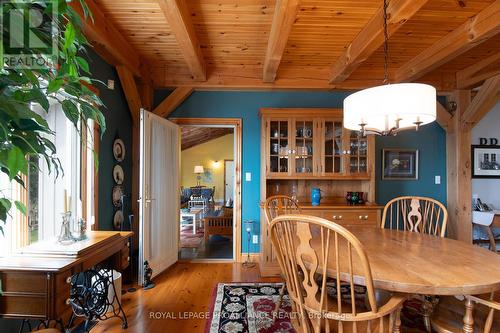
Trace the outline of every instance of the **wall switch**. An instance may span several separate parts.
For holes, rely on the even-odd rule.
[[[253,235],[252,239],[252,243],[254,244],[258,244],[259,240],[258,241],[259,236],[257,235]]]
[[[251,180],[251,174],[250,172],[246,172],[245,175],[245,180],[248,182],[252,181]]]
[[[435,176],[435,184],[441,184],[441,176],[437,175],[439,176]]]
[[[110,79],[109,79],[107,83],[107,85],[108,89],[113,90],[114,90],[115,86],[115,81]]]

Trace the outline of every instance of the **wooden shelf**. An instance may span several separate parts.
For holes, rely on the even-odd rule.
[[[372,179],[369,174],[362,174],[356,175],[352,174],[346,175],[323,175],[325,176],[317,175],[302,175],[298,174],[292,175],[274,175],[272,174],[265,177],[269,180],[301,180],[305,179],[316,180],[334,180],[345,181],[360,180],[360,181],[364,180],[368,181]]]

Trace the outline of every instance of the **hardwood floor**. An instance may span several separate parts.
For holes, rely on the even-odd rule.
[[[150,290],[139,289],[133,293],[127,293],[122,296],[122,301],[129,323],[129,328],[122,331],[119,320],[115,318],[98,324],[91,332],[146,332],[150,333],[163,332],[181,333],[186,332],[192,333],[204,332],[205,324],[205,318],[188,318],[186,313],[205,314],[209,309],[214,288],[220,282],[275,282],[281,280],[276,278],[260,278],[258,268],[244,269],[241,264],[225,263],[178,263],[154,279],[156,287]]]

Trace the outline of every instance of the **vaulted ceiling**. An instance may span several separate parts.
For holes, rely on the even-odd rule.
[[[185,126],[181,126],[181,151],[204,143],[226,135],[233,133],[234,130],[231,128],[219,128],[207,127]]]
[[[88,0],[89,6],[96,13],[94,26],[86,25],[87,35],[98,50],[116,64],[125,65],[137,76],[157,87],[175,87],[188,86],[197,89],[231,88],[244,89],[357,89],[381,83],[383,78],[383,59],[382,0],[121,0]],[[431,83],[442,91],[469,87],[483,83],[483,73],[500,72],[500,0],[390,0],[388,9],[390,62],[390,77],[392,82],[413,81]]]

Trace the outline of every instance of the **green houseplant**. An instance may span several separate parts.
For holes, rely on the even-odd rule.
[[[105,119],[99,108],[103,103],[90,88],[92,81],[89,76],[89,65],[82,55],[89,44],[82,32],[81,19],[65,0],[25,1],[2,1],[2,45],[0,50],[3,64],[0,74],[0,171],[8,176],[11,181],[15,181],[24,186],[23,177],[27,175],[29,167],[38,169],[38,163],[34,162],[40,160],[47,164],[49,170],[59,175],[62,171],[57,155],[56,148],[52,141],[54,133],[48,125],[43,116],[32,111],[30,106],[36,102],[48,113],[50,99],[58,99],[63,93],[65,97],[60,102],[65,115],[79,130],[84,130],[88,119],[94,120],[100,127],[102,135],[105,129]],[[16,52],[24,59],[28,56],[45,63],[37,68],[22,63],[8,64],[7,53],[12,52],[13,36],[25,40],[29,33],[48,45],[52,45],[55,57],[51,58],[42,52],[46,52],[38,48],[17,44]],[[2,231],[10,211],[14,206],[26,215],[26,208],[23,203],[13,200],[5,195],[4,189],[0,189],[0,231]],[[26,29],[21,34],[14,32],[20,25],[9,24],[9,20],[21,20]],[[93,19],[84,0],[74,0],[82,7],[86,18]],[[41,17],[45,23],[41,24]]]

